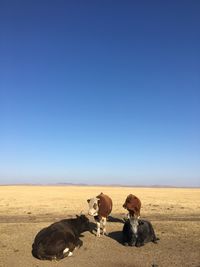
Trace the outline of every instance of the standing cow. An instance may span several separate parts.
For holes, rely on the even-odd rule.
[[[112,201],[110,197],[102,193],[96,197],[87,200],[87,201],[89,205],[89,209],[88,214],[92,216],[94,216],[94,218],[97,224],[97,235],[99,238],[100,234],[100,227],[102,222],[103,233],[102,233],[103,235],[106,234],[106,221],[109,214],[111,213],[112,209]]]
[[[52,224],[46,228],[42,229],[36,236],[34,242],[32,246],[32,252],[33,256],[39,259],[44,260],[59,260],[67,256],[72,256],[72,252],[76,247],[80,247],[83,243],[79,238],[80,234],[85,231],[89,231],[89,219],[85,215],[81,215],[71,219],[65,219],[58,222]]]
[[[124,205],[123,203],[123,207],[129,211],[129,217],[134,217],[139,218],[140,216],[141,202],[139,198],[132,194],[129,194],[126,199]]]

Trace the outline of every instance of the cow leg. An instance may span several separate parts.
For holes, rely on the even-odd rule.
[[[96,233],[97,237],[100,237],[100,222],[97,222],[97,235]]]
[[[106,218],[102,218],[103,234],[104,236],[106,233]]]
[[[76,247],[75,246],[75,250],[77,248],[79,248],[83,245],[83,241],[79,239],[78,238],[75,244]]]
[[[139,247],[144,246],[144,242],[137,241],[135,245],[137,247]]]
[[[61,259],[65,257],[69,257],[73,255],[72,251],[69,251],[69,248],[65,248],[63,252],[63,253],[62,257],[59,258]]]

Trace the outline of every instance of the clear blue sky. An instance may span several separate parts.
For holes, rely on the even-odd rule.
[[[0,183],[53,183],[64,182],[109,184],[113,183],[139,185],[165,184],[184,186],[200,186],[200,5],[200,1],[75,1],[26,0],[10,1],[2,0],[0,6]]]

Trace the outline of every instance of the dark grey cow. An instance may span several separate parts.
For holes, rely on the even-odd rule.
[[[71,219],[65,219],[58,222],[54,223],[46,228],[42,229],[36,236],[34,242],[32,246],[32,255],[37,258],[43,260],[59,260],[65,258],[63,257],[72,256],[74,248],[82,246],[83,242],[79,238],[81,233],[89,230],[89,219],[85,215],[81,215]]]
[[[150,242],[157,243],[157,240],[159,240],[156,236],[152,225],[149,221],[145,220],[139,220],[136,218],[130,218],[125,221],[125,222],[122,233],[123,233],[123,241],[124,245],[134,246],[139,247],[144,245],[145,243]]]

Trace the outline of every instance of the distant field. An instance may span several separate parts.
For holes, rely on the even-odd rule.
[[[5,267],[15,267],[76,266],[80,267],[93,266],[104,266],[151,267],[154,262],[160,267],[187,266],[200,267],[200,255],[199,251],[200,243],[200,189],[158,188],[100,187],[89,186],[0,186],[0,266]],[[117,219],[121,219],[126,211],[121,207],[128,193],[133,193],[141,199],[142,203],[141,217],[145,218],[151,221],[160,240],[158,244],[149,243],[141,248],[124,247],[119,243],[120,235],[123,225],[119,220],[113,220],[107,223],[107,230],[111,236],[98,238],[88,232],[82,237],[83,243],[83,247],[76,251],[72,258],[66,258],[59,262],[40,261],[32,257],[31,252],[31,246],[36,233],[42,228],[54,222],[64,218],[74,216],[82,211],[87,214],[87,199],[102,192],[109,195],[113,201],[113,210],[111,216]]]

